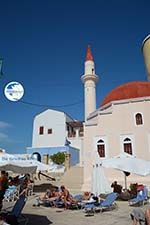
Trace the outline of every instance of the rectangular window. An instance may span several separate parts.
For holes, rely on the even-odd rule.
[[[44,133],[44,128],[45,127],[41,126],[39,128],[39,135],[43,135]]]
[[[52,129],[48,129],[47,132],[48,134],[52,134]]]
[[[124,143],[124,152],[128,153],[128,154],[132,155],[132,147],[131,143]]]
[[[139,113],[137,113],[136,116],[136,125],[142,125],[143,123],[142,119],[142,115]]]
[[[99,156],[101,157],[105,157],[105,145],[99,145],[97,146],[98,150],[97,148]]]

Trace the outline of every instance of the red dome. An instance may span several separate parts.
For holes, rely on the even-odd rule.
[[[101,105],[103,106],[104,105],[111,102],[112,101],[128,99],[135,98],[150,96],[150,82],[134,81],[136,82],[130,82],[117,87],[118,88],[113,89],[104,99]]]

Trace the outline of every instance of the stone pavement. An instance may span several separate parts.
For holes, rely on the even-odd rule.
[[[45,192],[46,189],[50,187],[51,184],[60,186],[60,183],[48,181],[44,179],[40,180],[42,181],[36,181],[36,185],[35,191],[36,191],[35,195],[29,196],[25,206],[23,210],[23,213],[29,220],[28,224],[31,225],[50,225],[48,224],[57,225],[127,225],[131,224],[130,213],[133,209],[133,207],[128,207],[128,202],[124,201],[118,201],[116,202],[118,207],[114,210],[101,213],[98,213],[93,216],[89,217],[86,217],[82,210],[67,210],[55,208],[46,207],[42,206],[38,207],[33,207],[33,203],[34,204],[37,197],[41,195],[41,192]],[[14,202],[4,202],[4,208],[8,209],[9,207],[14,205]],[[146,207],[150,206],[148,203],[147,205],[143,206],[143,211]],[[20,222],[20,225],[24,225],[23,223],[21,224]]]
[[[32,196],[28,198],[28,199],[24,209],[23,212],[24,215],[29,218],[29,220],[28,224],[31,225],[36,225],[34,224],[43,225],[47,225],[51,224],[56,225],[96,225],[100,224],[101,225],[127,225],[131,224],[131,220],[129,215],[133,208],[128,206],[128,202],[118,201],[117,202],[117,209],[110,211],[100,213],[96,213],[94,216],[86,217],[82,210],[67,210],[55,208],[46,207],[42,206],[38,207],[33,207],[33,202],[34,204],[36,196]],[[15,203],[5,203],[4,206],[6,208]],[[146,206],[143,206],[143,211],[147,206],[148,208],[148,205],[144,205]]]

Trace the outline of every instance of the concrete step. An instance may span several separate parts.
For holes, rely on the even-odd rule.
[[[67,171],[65,173],[61,178],[60,181],[60,183],[65,185],[71,192],[72,193],[79,193],[81,192],[81,188],[83,183],[83,167],[75,166],[73,167],[72,167]]]

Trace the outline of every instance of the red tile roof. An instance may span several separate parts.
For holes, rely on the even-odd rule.
[[[111,91],[104,99],[101,105],[103,106],[104,105],[113,101],[120,100],[135,98],[150,96],[150,82],[134,81],[136,82],[131,82],[123,84],[124,85],[119,86]]]

